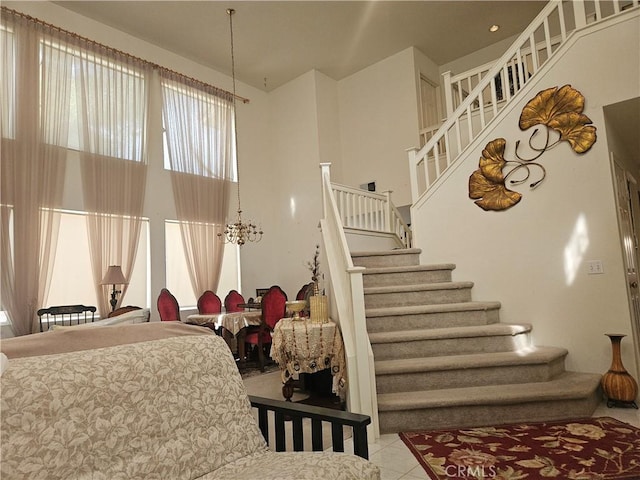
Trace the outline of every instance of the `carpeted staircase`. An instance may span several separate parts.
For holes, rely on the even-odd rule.
[[[472,302],[472,282],[453,282],[451,275],[454,264],[419,266],[420,249],[399,249],[389,251],[352,253],[354,265],[366,267],[363,277],[367,326],[375,360],[380,433],[403,432],[436,428],[492,425],[528,421],[555,420],[590,416],[602,398],[599,387],[600,375],[564,371],[564,360],[568,352],[565,348],[532,346],[530,340],[531,324],[506,324],[499,321],[500,302]]]

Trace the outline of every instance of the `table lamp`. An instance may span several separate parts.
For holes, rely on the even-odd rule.
[[[121,290],[116,290],[116,285],[125,285],[128,283],[125,278],[121,269],[121,266],[115,265],[109,266],[106,274],[102,280],[101,285],[112,285],[111,300],[110,298],[111,311],[113,312],[117,303],[117,294],[121,294]]]

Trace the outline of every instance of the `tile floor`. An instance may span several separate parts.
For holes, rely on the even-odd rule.
[[[381,480],[412,480],[417,479],[430,480],[425,471],[397,434],[386,434],[373,441],[369,441],[369,459],[380,467],[381,473]],[[247,379],[245,383],[250,394],[272,398],[281,399],[279,371]],[[632,408],[608,408],[604,402],[596,410],[592,416],[603,416],[612,417],[640,428],[640,411]],[[350,439],[345,441],[345,452],[353,451]],[[293,401],[305,397],[299,393],[294,393]]]

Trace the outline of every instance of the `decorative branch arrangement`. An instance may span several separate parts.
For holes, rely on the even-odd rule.
[[[320,266],[319,255],[320,257],[320,245],[316,245],[316,249],[312,261],[307,261],[307,267],[312,273],[311,279],[313,283],[313,295],[325,295],[324,288],[321,284],[320,286],[321,279],[324,284],[324,274],[321,273]]]
[[[523,158],[518,152],[520,141],[516,142],[515,153],[517,160],[505,160],[504,155],[506,143],[505,138],[497,138],[488,143],[483,150],[478,169],[469,177],[469,197],[475,200],[476,205],[485,210],[505,210],[517,204],[521,199],[522,195],[505,187],[508,179],[510,185],[520,185],[532,178],[534,168],[539,171],[539,178],[528,185],[532,189],[536,187],[545,179],[546,169],[537,161],[546,151],[566,140],[578,155],[587,152],[597,140],[596,128],[588,117],[582,113],[584,109],[584,96],[568,84],[560,88],[553,87],[540,92],[526,104],[521,113],[518,126],[524,131],[536,125],[545,125],[546,138],[542,146],[535,146],[533,141],[539,130],[535,128],[528,142],[529,148],[536,153],[532,158]],[[555,130],[559,135],[555,141],[551,142],[550,130]],[[504,169],[508,166],[512,166],[505,174]],[[509,179],[515,175],[517,179]]]
[[[317,284],[319,281],[321,273],[320,270],[320,264],[319,260],[320,250],[320,246],[316,244],[316,248],[314,256],[312,260],[307,262],[307,267],[311,272],[312,275],[311,278],[312,281]]]

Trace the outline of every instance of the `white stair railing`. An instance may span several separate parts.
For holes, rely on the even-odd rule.
[[[330,163],[320,163],[323,201],[323,215],[320,223],[331,288],[331,304],[332,316],[340,326],[344,342],[346,360],[348,372],[348,389],[347,402],[349,411],[370,415],[372,422],[368,429],[368,437],[374,439],[379,437],[379,431],[375,377],[373,354],[366,327],[364,300],[364,291],[362,275],[364,267],[354,267],[330,179]]]
[[[332,183],[331,187],[336,205],[343,227],[378,232],[390,233],[396,236],[399,244],[405,248],[411,248],[412,238],[410,229],[391,200],[391,191],[380,193],[371,192],[348,186]]]
[[[455,77],[448,73],[444,74],[445,101],[448,114],[447,120],[422,148],[408,149],[412,198],[414,202],[441,177],[467,147],[475,140],[488,123],[498,116],[507,104],[570,37],[573,32],[590,24],[596,23],[629,9],[638,7],[640,0],[566,0],[551,0],[506,52],[491,68],[482,67]]]

